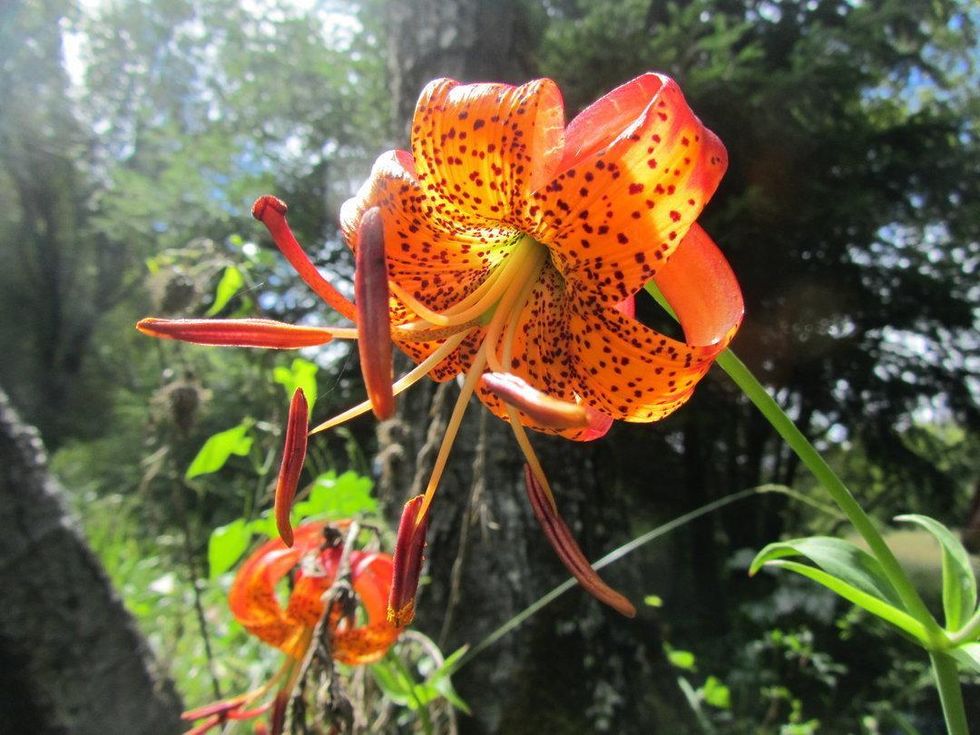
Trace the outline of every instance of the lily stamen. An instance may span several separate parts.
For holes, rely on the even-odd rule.
[[[389,288],[384,243],[384,232],[379,207],[373,207],[364,213],[360,224],[355,271],[355,293],[359,336],[358,345],[362,375],[375,416],[381,421],[391,417],[394,411],[394,397],[391,384],[392,354],[391,323],[389,309]]]
[[[420,514],[420,506],[423,502],[423,496],[416,496],[405,503],[399,525],[393,559],[393,568],[392,584],[386,614],[386,622],[399,628],[404,627],[411,623],[414,617],[416,595],[422,566],[424,550],[428,526],[428,516]]]
[[[138,330],[150,336],[166,339],[172,339],[201,345],[253,347],[275,349],[296,349],[327,344],[335,338],[356,338],[356,331],[343,328],[306,327],[265,319],[165,319],[150,317],[139,321],[136,326]]]
[[[588,416],[584,407],[575,403],[560,400],[534,388],[516,375],[509,373],[488,372],[481,377],[481,385],[506,403],[520,410],[538,424],[556,429],[585,428],[589,423]]]
[[[283,454],[275,492],[274,506],[277,529],[284,543],[291,547],[293,543],[293,533],[290,521],[290,512],[306,457],[309,415],[308,405],[302,388],[296,388],[291,401],[287,419]]]
[[[277,246],[306,284],[322,299],[340,313],[352,321],[356,322],[356,307],[322,276],[297,241],[285,217],[288,208],[285,202],[271,195],[264,195],[255,201],[252,208],[252,216],[265,225]]]
[[[455,351],[468,335],[469,331],[455,334],[447,339],[445,343],[412,370],[392,385],[392,392],[396,396],[417,382],[450,354]],[[372,405],[369,399],[322,423],[310,430],[309,435],[315,434],[330,429],[371,410]]]
[[[636,609],[629,600],[606,584],[591,566],[572,536],[570,531],[558,513],[550,491],[546,494],[531,468],[525,465],[525,479],[528,497],[535,516],[550,543],[565,566],[581,585],[597,599],[613,608],[628,618],[636,617]]]
[[[479,317],[490,310],[512,284],[514,280],[513,272],[521,269],[528,256],[527,248],[516,247],[510,256],[501,264],[495,267],[480,286],[458,302],[441,312],[429,308],[392,280],[390,284],[392,290],[404,304],[422,319],[436,326],[451,326],[458,325]]]
[[[448,460],[449,455],[463,418],[470,397],[472,396],[487,363],[488,343],[484,341],[477,352],[467,373],[459,396],[455,404],[436,458],[418,515],[420,520],[426,514],[432,501]]]

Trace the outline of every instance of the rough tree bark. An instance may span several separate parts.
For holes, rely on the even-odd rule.
[[[453,680],[475,714],[460,724],[463,733],[689,732],[696,727],[663,655],[659,624],[644,610],[637,621],[627,621],[576,589],[478,657]],[[432,583],[421,590],[417,624],[448,653],[464,643],[474,644],[567,577],[535,523],[525,496],[522,459],[507,425],[488,414],[474,399],[469,408],[436,499],[427,552]],[[401,0],[388,3],[387,28],[390,79],[398,130],[406,130],[420,89],[431,79],[446,75],[462,81],[523,81],[534,76],[530,63],[533,35],[518,1],[489,3],[478,0]],[[379,494],[395,518],[404,499],[423,490],[460,387],[453,383],[417,385],[401,400],[396,418],[379,427],[380,463]],[[629,521],[623,508],[602,503],[615,479],[603,464],[603,448],[534,436],[534,440],[567,520],[591,559],[624,540]],[[611,582],[634,591],[643,589],[636,574],[623,566],[606,573]]]
[[[85,543],[61,500],[62,491],[46,470],[45,452],[36,431],[21,422],[0,390],[0,587],[3,591],[3,603],[0,607],[0,733],[103,735],[107,733],[131,733],[139,735],[171,735],[182,730],[179,718],[181,703],[171,683],[156,672],[149,650],[112,588],[100,564]]]

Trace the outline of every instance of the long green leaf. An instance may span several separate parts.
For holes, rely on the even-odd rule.
[[[943,603],[946,625],[950,631],[956,631],[972,616],[977,606],[977,583],[971,564],[969,554],[953,533],[942,524],[927,516],[916,514],[899,515],[895,520],[917,524],[930,533],[939,543],[942,549]]]
[[[801,563],[783,559],[768,561],[767,565],[786,568],[821,584],[845,599],[892,624],[920,641],[924,646],[928,646],[928,637],[925,627],[913,617],[879,598],[843,581],[836,577],[818,568]]]
[[[878,561],[868,553],[852,543],[832,537],[815,536],[773,543],[768,545],[759,552],[753,561],[749,571],[753,575],[765,564],[773,560],[793,556],[804,556],[827,573],[868,594],[878,598],[899,609],[904,607]]]

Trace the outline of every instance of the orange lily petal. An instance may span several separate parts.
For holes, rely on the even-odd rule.
[[[392,348],[387,265],[385,255],[383,224],[379,207],[372,207],[362,216],[359,226],[358,248],[356,252],[355,296],[359,329],[358,346],[362,375],[374,414],[381,421],[393,416],[395,406],[392,385]]]
[[[306,559],[294,576],[292,590],[290,594],[285,613],[286,618],[297,627],[314,628],[324,612],[323,595],[335,580],[342,551],[340,547],[333,547],[319,552],[314,559]]]
[[[341,663],[349,665],[359,665],[372,663],[381,659],[401,633],[400,628],[393,626],[386,621],[377,623],[359,627],[349,630],[335,632],[331,638],[331,651],[333,658]]]
[[[393,561],[390,555],[382,553],[365,553],[351,558],[351,573],[354,580],[355,590],[366,613],[368,622],[372,624],[376,622],[385,620],[388,598],[393,579]]]
[[[639,290],[675,250],[717,186],[727,165],[727,153],[718,138],[693,114],[676,83],[665,76],[647,74],[610,93],[584,112],[583,122],[570,125],[569,144],[561,171],[550,184],[533,193],[530,212],[538,223],[530,232],[539,240],[548,244],[564,277],[580,291],[607,304],[616,303]],[[619,130],[617,137],[608,138],[612,130]]]
[[[462,84],[450,79],[440,79],[428,84],[420,96],[413,119],[412,144],[419,181],[438,216],[469,224],[482,218],[502,220],[526,199],[526,193],[546,184],[557,170],[564,139],[564,116],[560,91],[550,79],[541,79],[517,87],[501,84]]]
[[[566,338],[570,340],[571,366],[576,391],[589,404],[615,419],[638,422],[658,421],[673,412],[689,398],[696,384],[708,370],[718,350],[714,348],[693,347],[665,336],[615,310],[596,304],[588,306],[576,300],[572,304]]]
[[[654,279],[658,287],[677,315],[689,343],[704,346],[715,345],[718,353],[727,346],[741,322],[744,312],[744,305],[741,290],[728,262],[707,233],[698,224],[694,224],[675,253]],[[711,284],[708,289],[703,284]]]
[[[416,593],[421,572],[425,542],[429,519],[428,514],[419,519],[418,514],[424,503],[424,495],[418,495],[407,501],[403,510],[397,535],[394,557],[393,581],[389,598],[386,618],[389,623],[399,628],[407,626],[414,618]]]
[[[229,606],[235,618],[252,634],[269,644],[281,649],[291,641],[295,633],[294,626],[286,616],[275,593],[275,587],[279,580],[293,568],[304,552],[299,546],[291,549],[284,548],[281,540],[275,539],[265,544],[250,556],[237,574],[229,592]]]
[[[294,393],[290,405],[287,419],[283,454],[275,492],[275,515],[277,528],[284,543],[288,546],[293,545],[293,533],[290,522],[290,511],[305,461],[307,446],[309,411],[304,392],[301,388],[297,388]]]
[[[527,493],[534,515],[560,560],[583,588],[596,598],[627,617],[635,617],[636,609],[628,599],[608,586],[591,566],[558,513],[552,498],[534,476],[529,466],[525,464],[525,480]]]
[[[252,216],[266,226],[273,238],[274,242],[296,271],[312,290],[327,303],[350,320],[356,321],[356,311],[354,305],[328,282],[323,277],[301,247],[292,232],[286,220],[287,205],[282,200],[270,195],[265,195],[256,200],[252,208]]]
[[[272,320],[259,319],[163,319],[150,317],[140,320],[136,326],[138,330],[150,336],[166,339],[174,339],[202,345],[255,347],[278,349],[295,349],[326,344],[334,338],[328,329],[298,326]]]

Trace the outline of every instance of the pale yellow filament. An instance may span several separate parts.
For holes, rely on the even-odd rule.
[[[325,327],[320,329],[327,331],[335,338],[340,339],[356,340],[358,337],[358,331],[356,327]]]
[[[505,371],[497,355],[497,346],[505,324],[510,324],[519,320],[519,316],[537,281],[547,257],[547,252],[545,248],[538,246],[529,262],[520,275],[520,279],[516,283],[517,287],[506,293],[499,303],[487,328],[486,341],[491,347],[488,353],[488,361],[492,370],[499,372]],[[509,365],[510,360],[506,359],[503,364]]]
[[[514,336],[522,312],[538,280],[547,257],[547,251],[540,246],[522,276],[521,286],[508,294],[500,303],[487,330],[486,342],[490,345],[488,360],[491,370],[498,372],[507,372],[511,363]],[[504,357],[501,361],[497,356],[497,346],[504,323],[508,324],[504,342]]]
[[[388,281],[390,288],[406,306],[423,319],[437,326],[451,326],[466,323],[480,316],[490,308],[514,282],[511,272],[523,270],[523,264],[527,257],[529,248],[521,247],[523,239],[514,246],[514,250],[505,262],[491,273],[483,283],[459,302],[443,312],[437,312],[425,306],[392,280]]]
[[[469,400],[473,393],[486,365],[487,349],[488,342],[484,341],[478,351],[467,373],[459,396],[453,410],[430,477],[417,517],[417,523],[424,517],[431,503],[445,468],[451,448],[454,442]]]
[[[535,478],[543,489],[553,509],[557,514],[557,507],[552,490],[538,458],[520,420],[517,409],[505,402],[501,401],[507,413],[512,430],[516,439]],[[508,324],[504,338],[502,360],[503,365],[510,366],[513,356],[514,340],[521,313],[537,281],[537,278],[528,281],[522,291],[513,315]]]
[[[423,377],[440,362],[455,350],[469,334],[469,330],[449,337],[439,348],[421,362],[412,370],[393,384],[392,389],[394,395],[398,395]],[[370,401],[365,401],[322,423],[310,431],[310,435],[332,428],[371,410],[372,406]]]

